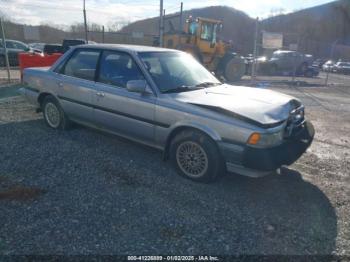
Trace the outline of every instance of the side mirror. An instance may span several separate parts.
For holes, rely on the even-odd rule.
[[[127,86],[126,87],[129,92],[144,93],[146,93],[147,82],[144,80],[131,80],[127,82]]]

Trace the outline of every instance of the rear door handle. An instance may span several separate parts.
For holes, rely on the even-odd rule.
[[[59,87],[63,87],[63,83],[61,82],[59,82],[58,85]]]
[[[104,97],[106,95],[102,92],[97,92],[96,95],[102,97]]]

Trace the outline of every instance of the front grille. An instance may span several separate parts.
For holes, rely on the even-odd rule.
[[[301,106],[291,111],[288,119],[287,122],[285,130],[285,135],[283,135],[287,138],[293,136],[293,135],[298,133],[303,127],[303,125],[305,122],[304,110],[304,106]]]

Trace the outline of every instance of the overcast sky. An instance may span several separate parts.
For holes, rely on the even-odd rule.
[[[34,25],[43,24],[68,25],[74,23],[83,21],[82,10],[83,0],[0,0],[0,12],[5,14],[9,18],[14,21]],[[155,16],[159,15],[159,0],[86,0],[86,5],[88,22],[92,22],[105,25],[117,22],[130,22],[144,18]],[[334,1],[335,0],[182,0],[184,3],[184,9],[188,9],[216,5],[226,5],[243,11],[253,17],[266,17],[270,14],[271,10],[282,9],[286,12],[288,12]],[[164,7],[167,13],[178,12],[181,0],[164,0]]]

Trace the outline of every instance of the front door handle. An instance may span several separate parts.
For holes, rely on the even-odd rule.
[[[106,95],[102,92],[97,92],[96,95],[102,97],[104,97]]]
[[[58,85],[59,87],[63,87],[63,83],[61,82],[59,82]]]

